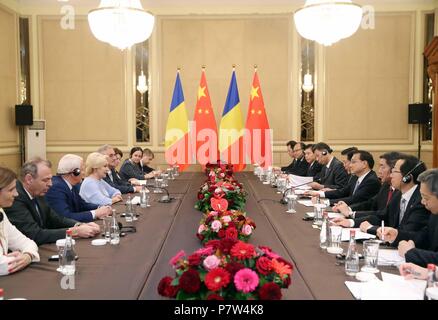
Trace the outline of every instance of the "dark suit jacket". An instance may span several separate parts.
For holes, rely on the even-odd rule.
[[[288,173],[299,176],[306,176],[309,165],[308,163],[303,156],[299,159],[296,160],[294,165],[290,172],[288,172]]]
[[[407,252],[405,256],[406,262],[411,262],[421,266],[426,267],[428,263],[432,263],[438,266],[438,215],[434,214],[431,214],[427,226],[417,233],[411,233],[403,232],[399,235],[398,240],[405,238],[406,241],[408,237],[413,237],[412,240],[416,243],[416,248],[412,249]]]
[[[357,188],[355,193],[353,194],[358,178],[357,176],[354,176],[346,187],[332,191],[325,192],[325,197],[330,199],[330,206],[339,201],[343,201],[348,205],[366,200],[376,195],[379,190],[381,185],[379,181],[375,172],[371,170],[364,178]]]
[[[296,161],[296,159],[294,159],[289,165],[285,167],[281,167],[281,171],[288,173],[290,173],[293,169],[295,165]]]
[[[71,191],[66,182],[59,176],[54,176],[52,179],[52,186],[46,194],[45,198],[50,207],[58,214],[77,221],[84,222],[90,222],[94,220],[91,211],[97,209],[97,205],[85,202],[80,196],[78,189],[73,187]]]
[[[326,188],[336,189],[340,189],[346,186],[348,179],[348,175],[344,168],[344,164],[335,157],[334,157],[328,169],[327,166],[323,166],[320,174],[321,180],[321,184]]]
[[[119,190],[123,194],[132,193],[136,192],[133,186],[127,181],[122,179],[118,172],[114,169],[111,169],[113,179],[112,181],[107,173],[106,177],[104,179],[109,185]]]
[[[314,177],[314,181],[315,180],[320,178],[320,173],[322,169],[322,165],[320,164],[315,160],[312,164],[309,164],[306,176],[310,177]]]
[[[41,215],[42,223],[38,217],[38,214],[33,203],[24,189],[22,183],[17,180],[17,189],[18,195],[11,208],[5,208],[5,211],[11,223],[15,225],[24,235],[33,240],[39,245],[47,243],[52,243],[59,239],[65,238],[66,230],[74,225],[78,222],[59,215],[48,206],[44,198],[45,197],[36,197]]]
[[[123,164],[120,170],[120,175],[122,179],[127,181],[132,178],[138,179],[139,180],[145,180],[144,174],[141,169],[140,165],[134,163],[127,159]]]
[[[155,170],[147,165],[143,165],[141,162],[140,166],[142,170],[143,173],[146,174],[150,173],[151,172]]]
[[[373,225],[367,232],[371,234],[376,234],[382,220],[384,220],[386,226],[398,229],[399,233],[409,232],[410,233],[416,233],[425,227],[428,222],[430,213],[421,203],[421,198],[419,186],[416,189],[407,205],[402,221],[399,223],[401,192],[395,194],[385,210],[379,211],[371,215],[366,216],[356,213],[355,223],[355,227],[359,227],[361,222],[367,221]],[[393,246],[397,246],[399,240],[392,243]]]
[[[383,210],[386,208],[389,190],[390,190],[390,184],[386,183],[382,184],[378,193],[373,197],[365,201],[358,203],[351,204],[350,207],[353,211],[376,211]],[[394,194],[395,193],[399,191],[394,190]]]

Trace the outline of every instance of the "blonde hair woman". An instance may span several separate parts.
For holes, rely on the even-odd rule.
[[[38,262],[40,259],[38,252],[38,248],[35,242],[22,234],[15,226],[11,224],[3,210],[3,208],[11,207],[14,201],[14,198],[18,196],[16,188],[16,175],[10,170],[6,168],[0,167],[0,275],[8,273],[13,273],[22,269],[29,265],[32,262]],[[7,264],[7,270],[2,268]],[[8,254],[9,250],[13,251]]]
[[[79,195],[87,202],[99,205],[110,205],[122,200],[121,194],[119,190],[112,187],[106,182],[103,179],[109,170],[106,156],[96,152],[89,154],[86,160],[85,169],[86,177],[82,183]]]

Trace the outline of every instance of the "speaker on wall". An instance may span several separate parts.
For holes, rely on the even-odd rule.
[[[16,105],[15,108],[15,122],[17,126],[28,126],[33,125],[33,106],[31,105]]]
[[[429,104],[423,103],[419,103],[417,104],[409,104],[408,121],[409,124],[427,124],[431,119],[431,108]]]

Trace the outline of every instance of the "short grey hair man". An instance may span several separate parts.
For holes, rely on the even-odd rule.
[[[438,169],[430,169],[420,174],[417,179],[419,182],[424,184],[434,196],[438,198]]]
[[[23,181],[26,175],[29,174],[34,178],[38,178],[38,164],[42,164],[50,168],[52,167],[51,161],[43,159],[39,157],[35,157],[24,164],[20,170],[20,180],[22,180]]]
[[[112,149],[114,148],[110,145],[108,144],[104,144],[106,145],[103,145],[97,149],[97,152],[102,154],[107,155],[107,151],[108,149]]]
[[[72,173],[75,169],[81,169],[82,164],[83,162],[83,158],[77,155],[71,154],[65,154],[60,160],[58,164],[58,166],[57,173],[61,175]]]

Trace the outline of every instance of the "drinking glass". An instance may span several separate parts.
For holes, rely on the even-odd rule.
[[[365,264],[361,269],[361,271],[366,272],[374,273],[378,273],[379,271],[377,267],[378,265],[378,253],[379,249],[380,241],[372,240],[367,240],[363,242],[363,252],[365,263]]]
[[[287,200],[287,204],[288,210],[285,212],[290,213],[296,213],[295,205],[296,205],[297,196],[294,192],[290,193],[286,196]]]

